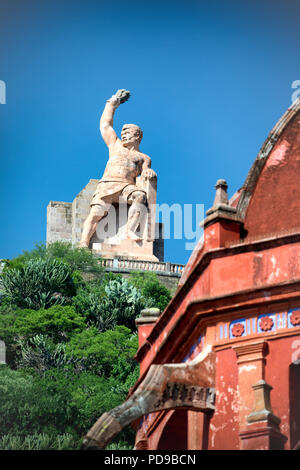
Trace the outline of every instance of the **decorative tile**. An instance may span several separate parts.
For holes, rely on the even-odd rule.
[[[276,315],[275,313],[271,313],[269,314],[263,314],[258,317],[257,325],[258,331],[256,332],[261,333],[265,333],[271,331],[275,331],[276,329]]]
[[[246,336],[246,320],[244,319],[239,319],[231,322],[229,328],[229,337],[232,339],[239,337]]]

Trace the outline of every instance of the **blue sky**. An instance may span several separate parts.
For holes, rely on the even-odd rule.
[[[6,105],[0,105],[0,205],[1,209],[0,258],[10,258],[33,247],[35,242],[46,241],[46,207],[50,200],[71,202],[91,178],[100,178],[106,165],[107,149],[99,134],[99,120],[105,101],[119,88],[130,89],[132,98],[116,111],[115,128],[119,133],[123,123],[134,122],[143,127],[144,135],[141,150],[151,156],[153,169],[158,173],[158,203],[204,204],[206,210],[213,204],[215,180],[226,178],[230,196],[241,186],[262,144],[272,127],[291,104],[292,82],[300,78],[299,45],[299,4],[295,1],[217,1],[205,2],[189,0],[129,1],[25,0],[2,0],[0,6],[0,79],[6,82]],[[185,240],[166,240],[165,253],[167,261],[185,263],[191,253],[185,249]]]

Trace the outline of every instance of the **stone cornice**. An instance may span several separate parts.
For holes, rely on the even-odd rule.
[[[182,348],[183,344],[190,339],[195,330],[204,329],[207,324],[212,321],[212,318],[236,311],[246,313],[247,311],[267,306],[271,310],[284,303],[289,305],[298,304],[300,300],[300,279],[296,279],[298,280],[281,283],[274,286],[263,286],[259,288],[246,290],[241,292],[220,296],[196,299],[189,303],[184,313],[175,323],[168,333],[167,337],[162,341],[156,353],[151,362],[158,364],[165,361],[179,360],[178,353]],[[152,331],[146,341],[138,351],[135,357],[140,362],[145,356],[154,346],[157,336],[152,337]],[[254,340],[241,339],[245,351],[249,348],[248,344]],[[283,331],[282,336],[297,334],[293,331]],[[134,389],[143,378],[147,372],[147,368],[134,387]],[[230,346],[229,345],[217,345],[216,350]],[[266,302],[265,293],[268,292],[268,299]],[[268,336],[268,340],[275,339],[271,336]],[[255,348],[264,348],[264,346],[255,346]],[[274,337],[279,338],[278,333]],[[258,338],[256,341],[261,342]]]
[[[233,211],[225,211],[224,209],[220,208],[221,209],[217,209],[213,212],[211,212],[207,211],[207,216],[204,220],[200,225],[202,225],[206,227],[213,224],[214,223],[222,220],[226,220],[231,222],[235,222],[241,224],[243,224],[243,220],[236,215],[236,211],[232,210]]]

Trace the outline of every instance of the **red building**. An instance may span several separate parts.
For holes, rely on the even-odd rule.
[[[186,267],[177,292],[164,312],[159,316],[147,312],[138,320],[140,345],[137,356],[141,369],[140,378],[124,405],[100,418],[87,436],[91,443],[103,446],[123,427],[134,420],[137,429],[136,448],[180,450],[191,449],[300,449],[300,390],[300,102],[296,101],[288,110],[272,130],[257,156],[242,188],[228,202],[226,181],[217,181],[215,201],[204,222],[204,236],[194,251]],[[109,431],[99,432],[102,421],[109,422]]]

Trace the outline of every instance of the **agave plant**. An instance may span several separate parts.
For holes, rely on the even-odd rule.
[[[1,277],[6,294],[10,295],[14,303],[22,308],[30,308],[34,309],[45,308],[58,304],[63,305],[69,302],[68,294],[72,294],[73,281],[70,267],[61,261],[54,259],[38,259],[32,259],[26,262],[20,269],[16,268],[5,269]]]
[[[55,344],[47,335],[36,335],[25,342],[21,339],[19,339],[18,344],[20,347],[20,354],[21,356],[18,362],[19,367],[29,367],[34,369],[41,373],[51,368],[56,367],[54,368],[62,367],[69,364],[79,365],[80,360],[72,357],[67,357],[66,352],[66,345],[62,343]]]
[[[117,280],[113,280],[108,283],[105,288],[106,295],[103,301],[103,310],[112,317],[113,321],[117,324],[126,326],[133,331],[136,329],[135,324],[135,319],[143,308],[145,307],[145,303],[139,290],[133,286],[125,279],[122,278]]]
[[[35,434],[27,435],[23,437],[10,434],[3,435],[0,439],[0,450],[66,450],[70,450],[78,448],[79,444],[78,439],[68,433],[57,435],[51,435],[43,433],[39,433]]]

